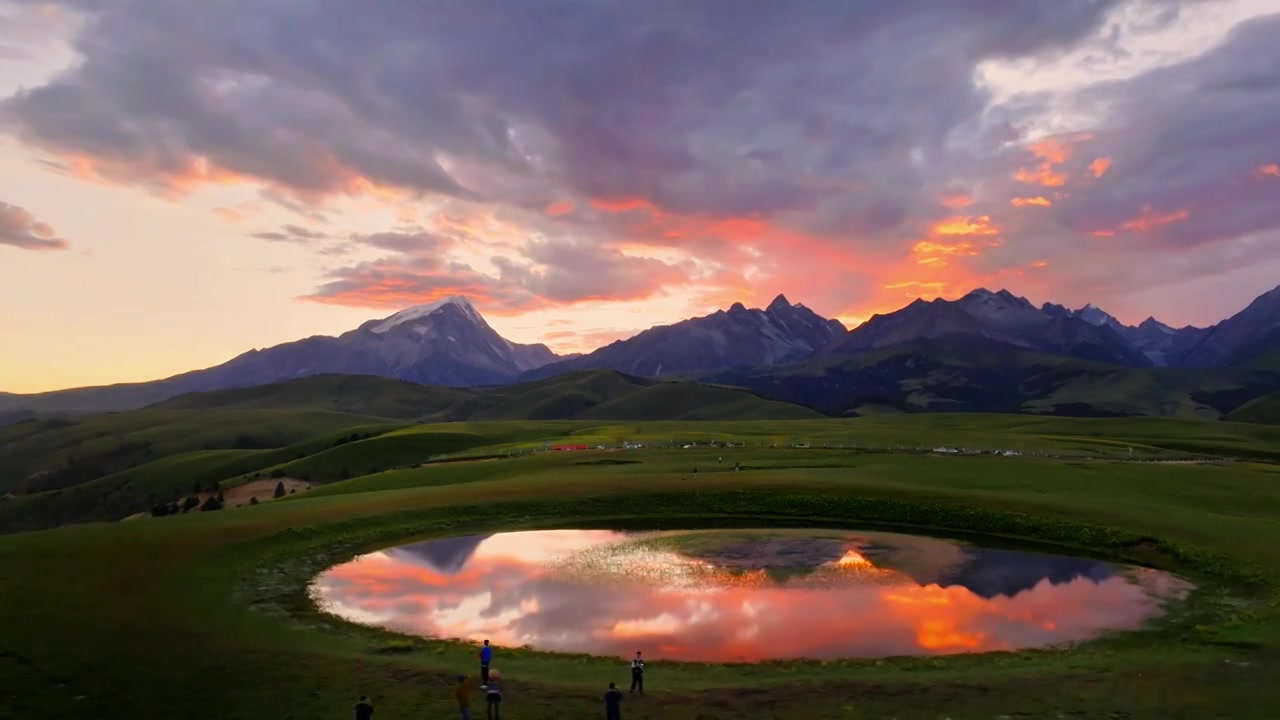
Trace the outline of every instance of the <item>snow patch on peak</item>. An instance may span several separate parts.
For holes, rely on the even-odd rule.
[[[447,305],[453,305],[459,307],[473,320],[482,321],[481,317],[468,300],[462,296],[452,296],[426,304],[414,306],[398,312],[384,320],[370,331],[376,334],[382,334],[404,323],[428,317],[432,315]]]

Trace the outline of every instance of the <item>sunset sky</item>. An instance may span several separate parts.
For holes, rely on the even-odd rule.
[[[851,325],[920,297],[954,297],[976,287],[1006,288],[1035,302],[1094,303],[1133,324],[1151,314],[1172,325],[1210,325],[1280,283],[1280,4],[1258,0],[816,0],[805,3],[666,0],[0,0],[0,390],[19,392],[154,378],[220,363],[245,350],[350,327],[444,295],[465,294],[504,337],[574,352],[740,301],[761,307],[779,293]]]

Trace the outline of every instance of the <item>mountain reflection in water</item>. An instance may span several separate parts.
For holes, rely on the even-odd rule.
[[[498,645],[621,656],[644,650],[646,657],[699,661],[753,661],[789,658],[872,657],[1008,650],[1089,639],[1104,631],[1134,628],[1161,612],[1163,600],[1185,596],[1191,585],[1167,574],[1084,559],[985,549],[929,538],[893,534],[820,531],[727,531],[628,533],[604,530],[527,531],[433,541],[375,552],[329,570],[316,579],[312,591],[323,609],[354,621],[432,637],[487,639]]]

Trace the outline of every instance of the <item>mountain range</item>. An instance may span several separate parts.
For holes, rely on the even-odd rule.
[[[650,329],[579,356],[559,356],[542,344],[527,345],[510,342],[495,332],[466,298],[451,297],[370,321],[336,337],[317,336],[245,353],[223,364],[157,381],[21,395],[0,394],[0,425],[41,415],[112,411],[143,407],[191,392],[250,387],[323,374],[373,375],[444,387],[475,387],[531,381],[584,370],[613,370],[633,376],[672,378],[744,387],[766,397],[808,405],[831,415],[881,410],[979,410],[1073,414],[1144,414],[1222,416],[1253,398],[1280,389],[1280,289],[1264,293],[1242,311],[1208,328],[1174,328],[1151,318],[1129,327],[1093,304],[1075,310],[1054,303],[1037,306],[1005,290],[977,289],[956,300],[917,300],[894,312],[875,316],[852,330],[780,295],[762,310],[736,303],[726,310]]]
[[[588,354],[543,365],[523,374],[521,379],[540,379],[571,371],[608,369],[639,376],[658,376],[727,368],[782,364],[806,359],[848,331],[838,320],[823,318],[803,305],[790,303],[784,295],[778,295],[764,310],[747,308],[740,303],[712,314],[646,330],[631,338],[617,341]]]

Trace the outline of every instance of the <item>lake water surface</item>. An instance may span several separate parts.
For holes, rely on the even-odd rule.
[[[551,530],[452,538],[402,546],[368,554],[326,571],[313,582],[312,593],[322,609],[350,620],[423,636],[490,641],[497,645],[630,657],[639,649],[650,659],[735,662],[798,658],[836,658],[930,655],[1040,647],[1091,639],[1106,631],[1136,628],[1163,612],[1163,603],[1185,597],[1192,585],[1167,573],[1079,558],[988,549],[950,541],[898,534],[821,530],[732,530],[629,532],[605,530]]]

